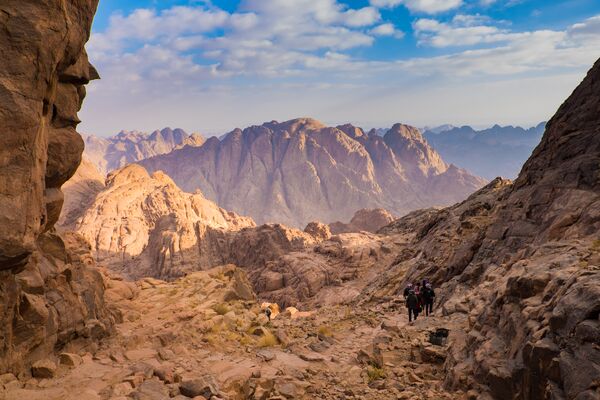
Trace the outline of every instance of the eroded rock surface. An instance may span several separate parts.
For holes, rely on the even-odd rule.
[[[158,171],[151,176],[140,165],[132,164],[108,175],[106,188],[97,195],[94,202],[77,224],[76,230],[89,241],[98,261],[115,269],[135,277],[151,276],[165,278],[181,276],[186,272],[203,269],[220,264],[223,257],[215,258],[214,253],[218,253],[218,240],[211,240],[222,232],[233,232],[245,227],[255,227],[253,220],[222,209],[199,193],[191,194],[182,192],[169,177]]]
[[[80,165],[73,176],[63,185],[61,189],[64,194],[64,202],[60,217],[57,223],[57,227],[59,227],[63,230],[73,230],[79,220],[87,210],[91,207],[97,196],[105,187],[105,176],[97,169],[95,165],[84,156]]]
[[[88,37],[98,0],[40,1],[5,0],[0,5],[0,103],[2,107],[0,114],[0,262],[0,372],[30,373],[29,367],[32,363],[52,356],[54,351],[69,345],[79,349],[88,346],[111,331],[115,317],[104,304],[104,281],[94,266],[86,243],[75,236],[60,237],[51,231],[59,216],[63,202],[61,186],[76,170],[81,160],[83,141],[75,129],[78,122],[77,112],[85,95],[85,84],[99,76],[89,62],[84,47]],[[50,363],[45,363],[44,373],[50,373]]]
[[[280,123],[275,121],[230,132],[223,140],[212,138],[200,147],[188,147],[142,161],[142,165],[150,171],[164,170],[184,191],[192,192],[198,188],[210,199],[225,208],[253,218],[257,223],[274,222],[298,228],[312,221],[348,221],[359,208],[384,208],[398,215],[426,206],[441,206],[460,201],[485,184],[483,180],[453,166],[447,165],[422,137],[418,129],[397,123],[382,137],[375,134],[366,134],[359,128],[348,125],[328,127],[313,119],[301,118]]]

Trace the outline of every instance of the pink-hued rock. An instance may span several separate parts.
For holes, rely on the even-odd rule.
[[[417,128],[399,124],[394,125],[383,137],[375,134],[366,134],[359,128],[348,125],[328,127],[313,119],[300,118],[284,122],[271,122],[232,131],[224,139],[211,138],[200,147],[188,147],[140,161],[150,172],[160,170],[171,176],[179,187],[190,192],[199,189],[210,199],[225,208],[253,218],[258,223],[275,222],[301,228],[311,221],[324,221],[349,220],[356,210],[364,208],[384,208],[397,215],[402,215],[417,208],[447,205],[462,200],[486,182],[453,166],[448,166],[426,142]]]

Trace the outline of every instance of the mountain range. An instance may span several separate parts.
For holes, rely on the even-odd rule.
[[[201,147],[187,146],[139,162],[150,172],[163,171],[184,191],[193,192],[198,189],[208,198],[226,209],[252,217],[257,223],[276,222],[295,227],[302,227],[314,220],[328,222],[349,220],[357,210],[364,208],[383,208],[398,216],[418,208],[454,204],[485,184],[484,180],[444,161],[440,155],[428,145],[418,129],[397,123],[383,136],[365,133],[362,129],[348,124],[331,128],[311,118],[300,118],[284,122],[271,122],[232,131],[221,140],[215,137],[208,139]]]
[[[181,129],[164,128],[148,134],[137,131],[122,131],[115,135],[107,138],[90,135],[83,135],[85,143],[85,155],[101,172],[105,174],[128,164],[153,156],[166,153],[185,145],[199,146],[206,140],[198,133],[189,134]]]
[[[495,125],[490,128],[482,130],[476,130],[470,126],[454,127],[447,125],[426,130],[423,135],[429,144],[447,161],[470,171],[489,180],[499,176],[511,179],[515,179],[524,163],[531,154],[536,145],[540,142],[545,126],[545,121],[536,126],[527,129],[520,127]]]

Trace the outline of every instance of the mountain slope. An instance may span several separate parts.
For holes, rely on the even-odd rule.
[[[409,283],[428,277],[437,285],[442,313],[459,325],[452,339],[446,369],[449,373],[445,382],[449,388],[483,392],[495,399],[598,399],[598,378],[600,374],[600,350],[597,344],[600,337],[600,241],[600,129],[600,60],[548,123],[543,137],[514,183],[497,179],[462,203],[442,210],[430,210],[411,214],[382,229],[383,233],[413,236],[409,247],[365,292],[365,298],[375,302]]]
[[[496,125],[488,129],[477,131],[469,126],[455,127],[441,132],[434,130],[425,131],[424,136],[434,149],[438,151],[444,159],[486,178],[491,179],[500,176],[511,179],[515,178],[522,166],[540,140],[544,131],[545,122],[528,129],[517,127]]]
[[[197,134],[190,135],[180,129],[166,128],[149,134],[133,131],[123,131],[116,135],[108,138],[97,137],[92,135],[84,136],[85,144],[85,155],[104,174],[134,162],[157,155],[167,153],[175,149],[186,145],[199,146],[205,141],[201,135]]]
[[[104,190],[98,193],[94,201],[78,222],[76,229],[90,244],[98,260],[116,270],[127,272],[131,275],[177,276],[182,274],[184,270],[195,266],[199,269],[211,263],[212,258],[203,247],[203,239],[209,230],[221,230],[232,231],[255,225],[253,221],[222,209],[199,193],[194,194],[184,193],[164,173],[156,172],[151,176],[139,165],[133,164],[109,174]]]
[[[400,215],[419,207],[450,204],[460,200],[484,184],[483,180],[455,167],[447,165],[427,143],[417,129],[398,123],[382,137],[374,134],[366,134],[359,128],[349,125],[328,127],[313,119],[303,118],[280,123],[275,121],[231,132],[221,141],[213,137],[200,147],[187,147],[139,162],[150,171],[163,170],[184,190],[189,192],[199,189],[209,198],[227,209],[250,216],[260,223],[271,221],[299,227],[315,220],[327,222],[338,220],[349,220],[358,208],[383,208]]]

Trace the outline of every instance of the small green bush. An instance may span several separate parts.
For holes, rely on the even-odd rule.
[[[371,365],[370,364],[367,368],[367,372],[368,378],[369,383],[373,382],[373,381],[381,379],[385,379],[386,375],[384,370],[375,366]]]
[[[223,315],[227,314],[230,310],[229,306],[227,304],[221,303],[213,306],[213,310],[219,315]]]
[[[278,342],[277,338],[270,332],[266,332],[264,336],[260,337],[257,342],[257,346],[260,347],[270,347],[275,346],[279,343]]]

